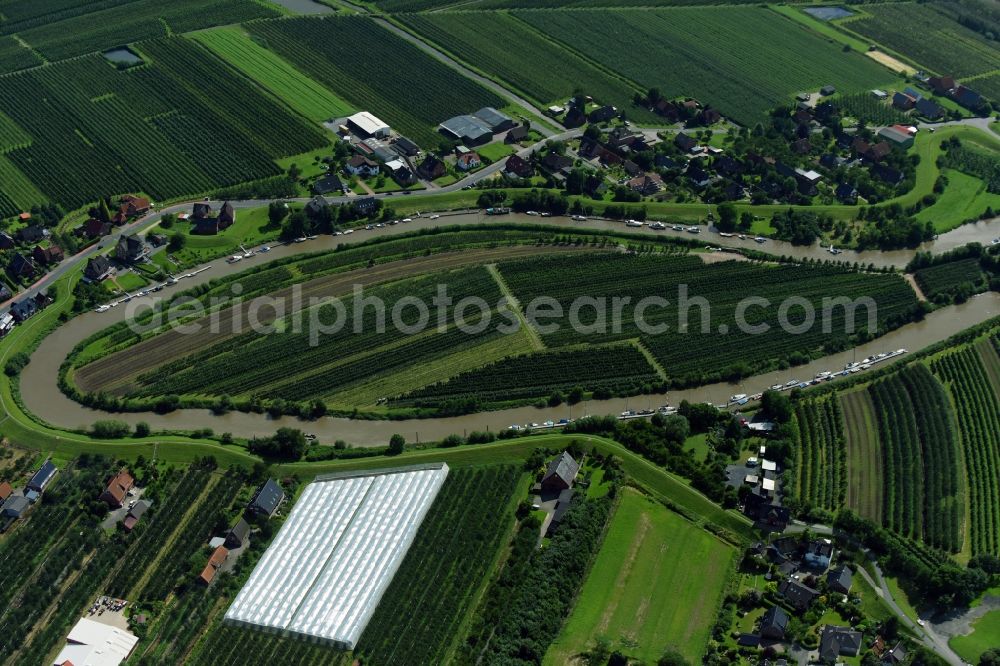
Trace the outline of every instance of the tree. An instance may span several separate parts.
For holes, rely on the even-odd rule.
[[[668,648],[657,662],[657,666],[691,666],[688,661],[679,651],[674,648]]]
[[[145,437],[149,436],[150,432],[150,427],[148,423],[144,422],[140,422],[135,425],[134,433],[136,437]]]
[[[397,433],[392,435],[389,442],[388,451],[388,455],[398,455],[404,452],[403,451],[405,446],[405,438],[401,435]]]
[[[107,223],[111,223],[112,217],[108,205],[106,198],[101,198],[98,210],[98,216],[101,222]]]
[[[730,203],[722,203],[717,208],[719,216],[716,226],[720,231],[727,232],[735,231],[737,226],[737,212],[735,206]]]
[[[248,449],[252,452],[263,457],[286,460],[297,460],[301,458],[305,451],[307,444],[305,437],[301,430],[285,427],[278,429],[272,437],[261,439],[254,438],[248,445]]]
[[[288,214],[288,207],[284,202],[278,201],[273,201],[269,204],[268,211],[268,217],[270,225],[275,226],[279,226]]]
[[[1000,647],[996,647],[987,650],[981,654],[979,661],[979,666],[1000,666]]]
[[[176,216],[171,213],[162,214],[159,224],[160,227],[165,230],[168,230],[172,228],[176,221]]]
[[[186,245],[186,236],[183,232],[179,231],[171,235],[167,248],[171,252],[176,252],[182,250]]]
[[[763,393],[761,401],[762,410],[766,416],[776,423],[785,423],[790,420],[792,413],[792,407],[790,399],[785,395],[773,390],[768,390]]]

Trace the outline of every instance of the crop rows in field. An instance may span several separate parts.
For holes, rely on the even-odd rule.
[[[869,392],[863,389],[840,394],[841,410],[843,415],[847,457],[848,483],[846,505],[861,516],[882,525],[883,493],[884,487],[882,455],[877,429],[877,422]]]
[[[860,92],[886,83],[887,75],[880,66],[857,52],[846,53],[828,40],[789,19],[763,7],[700,7],[645,10],[596,10],[516,11],[514,15],[586,56],[644,87],[658,87],[665,97],[692,96],[738,122],[750,126],[764,119],[770,108],[790,104],[795,93],[831,84],[843,93]],[[628,45],[613,49],[609,44]]]
[[[884,521],[887,526],[904,535],[949,552],[958,552],[962,546],[962,530],[964,509],[958,493],[960,468],[959,454],[948,399],[943,387],[923,364],[914,364],[887,378],[873,383],[869,388],[878,421],[884,461],[885,494]]]
[[[215,25],[236,23],[257,18],[277,16],[277,12],[251,0],[173,0],[167,4],[159,0],[135,0],[126,4],[107,8],[96,7],[94,11],[69,17],[64,20],[52,21],[28,29],[18,28],[18,36],[50,61],[65,59],[141,41],[190,31]]]
[[[520,20],[506,13],[494,12],[476,13],[435,13],[406,15],[401,18],[408,26],[474,67],[497,76],[543,105],[566,99],[580,89],[600,102],[623,108],[630,107],[637,87],[603,71],[574,53],[552,42]],[[629,108],[629,117],[636,121],[640,110]]]
[[[829,267],[788,265],[779,267],[743,262],[728,262],[706,265],[694,257],[630,256],[609,253],[554,256],[500,263],[500,272],[522,306],[542,296],[558,300],[564,318],[543,320],[558,325],[556,330],[542,335],[543,342],[550,348],[582,343],[592,344],[639,337],[675,385],[701,384],[760,371],[796,354],[805,354],[823,348],[844,348],[848,343],[845,308],[834,308],[829,317],[830,333],[823,333],[822,299],[827,297],[874,298],[879,328],[901,324],[917,302],[912,290],[899,276],[862,274]],[[567,317],[574,299],[581,295],[605,301],[608,326],[579,333]],[[817,315],[813,324],[794,334],[781,328],[778,316],[779,303],[794,295],[813,303]],[[735,312],[738,301],[750,296],[768,299],[770,306],[745,310],[747,325],[768,325],[767,332],[737,331]],[[613,296],[631,299],[621,309],[621,327],[612,327],[611,306]],[[635,306],[646,297],[666,298],[668,305],[648,307],[638,318]],[[868,313],[863,307],[855,313],[856,331],[868,327]],[[596,321],[592,308],[582,308],[578,317],[587,326]],[[802,324],[802,309],[789,311],[789,322]],[[688,332],[678,330],[686,323]],[[667,326],[662,332],[653,327]]]
[[[294,66],[346,100],[356,108],[368,110],[417,142],[436,146],[440,138],[433,128],[454,115],[472,112],[483,106],[503,107],[504,100],[366,17],[302,18],[247,24],[247,29]]]
[[[243,78],[225,74],[223,64],[198,45],[180,37],[142,45],[158,59],[154,65],[121,72],[112,68],[99,56],[86,57],[6,77],[0,91],[0,112],[12,119],[31,142],[7,153],[6,158],[48,198],[70,210],[104,195],[143,191],[159,200],[203,192],[280,173],[273,159],[321,146],[326,141],[322,134]],[[0,191],[13,198],[6,182],[2,182]]]
[[[964,456],[970,510],[968,535],[973,555],[984,553],[1000,555],[1000,454],[1000,399],[995,392],[979,355],[974,348],[967,348],[946,355],[933,362],[933,371],[946,383],[953,397]]]
[[[402,298],[416,298],[429,305],[435,297],[439,284],[447,284],[449,293],[456,303],[467,297],[478,296],[492,305],[501,299],[499,287],[485,268],[475,267],[445,275],[435,274],[367,290],[365,297],[379,296],[386,305],[384,315],[354,299],[345,299],[343,325],[336,333],[314,335],[306,325],[299,331],[266,336],[250,332],[206,348],[193,355],[160,367],[139,379],[144,394],[153,395],[189,393],[243,395],[248,394],[292,400],[302,400],[324,397],[378,374],[396,371],[417,364],[427,363],[498,334],[494,325],[477,334],[466,333],[452,325],[441,333],[436,328],[436,320],[426,328],[408,334],[407,329],[419,323],[420,314],[414,307],[399,309],[400,327],[394,325],[390,312]],[[325,305],[318,311],[318,320],[330,326],[340,315],[334,305]],[[470,310],[468,323],[476,323]]]
[[[979,78],[969,84],[972,87],[978,92],[992,100],[1000,100],[1000,73]]]
[[[209,622],[211,612],[222,597],[222,586],[217,584],[206,590],[199,586],[193,586],[174,598],[167,613],[162,615],[152,634],[145,637],[154,644],[148,652],[144,651],[145,646],[141,643],[137,650],[136,654],[142,654],[142,663],[151,666],[156,665],[171,666],[182,663],[182,657],[187,654],[193,644],[198,642],[205,632],[205,628]],[[210,637],[218,629],[210,630]]]
[[[42,63],[38,57],[30,50],[18,42],[14,37],[5,36],[0,38],[0,73],[7,73],[31,67]]]
[[[942,166],[953,168],[981,179],[985,182],[988,191],[994,193],[1000,193],[1000,157],[995,152],[968,145],[963,145],[959,147],[949,149],[942,160]]]
[[[847,456],[843,428],[843,420],[839,401],[835,395],[827,399],[802,401],[797,407],[796,413],[800,437],[797,490],[800,501],[805,505],[835,511],[844,505],[847,492]]]
[[[358,642],[356,651],[375,664],[443,664],[456,640],[459,628],[472,608],[475,593],[489,575],[491,567],[514,519],[509,505],[522,472],[516,466],[505,465],[452,470],[400,567]]]
[[[353,110],[349,105],[317,82],[303,74],[273,52],[257,44],[240,28],[222,28],[195,33],[194,38],[241,72],[269,90],[305,117],[317,123],[351,114]]]
[[[904,2],[906,3],[881,3],[863,7],[866,16],[846,20],[843,25],[851,30],[904,55],[916,63],[942,75],[965,77],[1000,69],[1000,53],[995,44],[981,35],[961,25],[929,4]]]
[[[310,644],[300,640],[280,637],[244,628],[219,626],[213,628],[202,643],[185,663],[195,666],[272,666],[276,663],[299,666],[344,666],[353,662],[348,653],[323,646]]]
[[[445,400],[477,400],[483,403],[497,403],[550,395],[557,391],[565,393],[578,386],[587,391],[604,390],[616,394],[640,393],[644,386],[661,383],[661,379],[643,354],[630,344],[576,350],[542,352],[505,359],[459,375],[447,381],[420,389],[395,402],[401,405],[412,404],[418,406],[433,405]]]
[[[928,298],[932,298],[938,294],[948,292],[966,283],[976,284],[984,277],[978,259],[971,258],[958,261],[939,264],[918,270],[913,274],[921,289]]]
[[[238,478],[227,475],[220,479],[208,492],[195,509],[180,531],[173,538],[167,550],[162,551],[162,556],[139,596],[146,600],[163,600],[181,580],[189,569],[189,558],[205,544],[218,526],[225,523],[225,514],[242,484]]]
[[[108,594],[124,599],[143,576],[147,569],[160,554],[160,549],[179,526],[187,510],[203,490],[210,477],[210,473],[204,469],[191,468],[181,477],[160,506],[154,505],[144,517],[145,526],[140,537],[136,542],[136,547],[131,549],[121,563],[114,577],[110,583]]]

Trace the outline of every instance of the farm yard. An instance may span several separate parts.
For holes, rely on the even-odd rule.
[[[542,663],[554,666],[567,663],[575,656],[588,650],[599,636],[608,636],[614,649],[651,664],[668,648],[677,649],[693,663],[702,657],[710,633],[711,623],[730,572],[735,549],[635,490],[628,489],[623,492],[600,551],[582,587],[570,617],[546,654]]]
[[[902,54],[914,63],[928,68],[934,72],[944,76],[965,77],[992,72],[1000,68],[1000,54],[989,40],[959,23],[929,4],[902,2],[880,4],[864,7],[861,14],[836,22],[840,26]]]
[[[860,92],[889,83],[893,76],[858,52],[847,52],[797,23],[766,8],[736,6],[723,8],[709,7],[644,10],[602,10],[514,11],[514,15],[561,43],[646,88],[657,86],[665,97],[691,96],[718,109],[723,115],[749,127],[762,120],[773,107],[789,104],[797,92],[817,90],[828,83],[845,93]],[[628,49],[607,48],[608,42],[630,44]],[[594,40],[593,34],[604,34],[604,39]],[[777,77],[769,65],[781,69]]]
[[[255,22],[246,26],[249,32],[298,69],[343,98],[355,107],[369,110],[418,143],[436,145],[440,139],[434,129],[440,122],[458,113],[467,113],[485,106],[501,107],[506,104],[502,99],[366,17],[298,18],[274,22]],[[379,44],[379,58],[372,59],[369,46]]]

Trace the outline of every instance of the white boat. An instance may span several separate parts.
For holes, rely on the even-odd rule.
[[[696,226],[689,226],[691,227],[687,227],[686,231],[693,234],[699,234],[701,230],[700,227]]]
[[[760,244],[766,243],[767,239],[763,237],[759,236],[754,238],[754,241]]]
[[[266,253],[270,251],[270,247],[266,245],[260,247],[258,251],[262,253]]]
[[[641,227],[645,224],[641,221],[640,221],[632,219],[628,219],[626,222],[626,226],[631,227]]]
[[[440,215],[436,214],[432,214],[429,219],[434,220],[439,219],[440,217]]]
[[[294,241],[296,243],[302,243],[306,241],[306,238],[304,237],[297,237],[299,238],[295,238]]]
[[[729,401],[732,402],[737,402],[746,398],[747,398],[747,394],[735,394],[731,396],[730,395]]]
[[[721,232],[719,233],[720,237],[729,238],[733,237],[733,233]]]
[[[103,305],[98,306],[95,311],[99,313],[101,313],[105,312],[110,309],[110,306],[106,304],[101,304]]]
[[[770,391],[771,390],[777,391],[780,390],[785,387],[781,384],[775,384],[770,387]]]
[[[800,383],[799,380],[791,380],[787,382],[786,382],[785,386],[788,387],[796,386]]]
[[[573,215],[571,220],[578,221],[586,221],[588,217],[581,215]]]

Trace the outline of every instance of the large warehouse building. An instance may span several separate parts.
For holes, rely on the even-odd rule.
[[[319,476],[305,491],[225,615],[226,622],[326,643],[349,650],[354,647],[411,544],[422,521],[447,477],[448,467],[444,463],[378,471]]]

